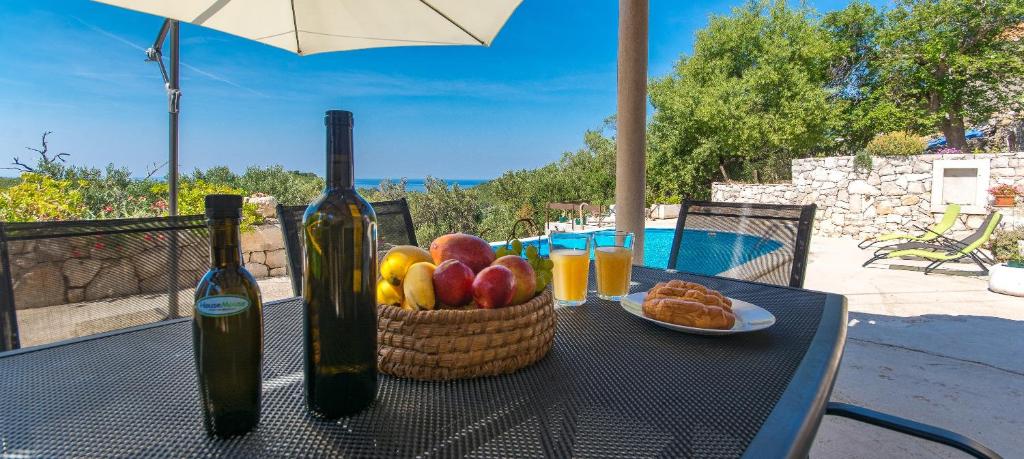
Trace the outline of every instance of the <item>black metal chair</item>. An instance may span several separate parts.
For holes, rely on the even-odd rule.
[[[812,204],[804,206],[694,201],[685,200],[681,207],[669,259],[668,268],[686,272],[727,277],[802,288],[804,281],[811,233],[816,206]]]
[[[378,233],[378,243],[381,249],[391,246],[400,245],[418,245],[412,220],[407,201],[403,198],[398,200],[375,202],[371,203],[377,217]],[[302,220],[307,206],[285,206],[278,204],[277,209],[277,216],[282,230],[284,243],[288,260],[287,264],[294,295],[299,296],[302,292],[301,284],[303,268],[302,261],[302,253],[304,241],[303,234],[301,230]]]
[[[683,271],[753,280],[779,285],[802,288],[805,276],[811,232],[816,208],[814,204],[802,206],[690,201],[686,200],[681,207],[668,268]],[[1001,457],[983,445],[965,436],[943,429],[845,403],[829,402],[826,408],[827,415],[844,417],[953,447],[979,458],[995,459]]]
[[[193,304],[192,290],[209,265],[209,242],[205,216],[189,216],[87,221],[0,223],[0,351],[19,348],[22,343],[33,345],[124,328],[186,315]],[[18,312],[22,313],[23,328],[19,334]],[[131,296],[131,301],[120,302],[112,300]],[[75,303],[74,311],[59,307]]]
[[[982,459],[1001,459],[1000,455],[987,447],[970,438],[948,430],[924,424],[861,407],[849,404],[837,402],[829,402],[826,407],[826,415],[843,417],[926,440],[946,445],[964,452],[974,457]]]

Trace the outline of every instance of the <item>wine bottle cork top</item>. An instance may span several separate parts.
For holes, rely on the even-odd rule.
[[[207,218],[241,218],[243,200],[240,195],[228,194],[212,194],[205,196],[205,211]]]
[[[325,124],[328,126],[352,126],[354,120],[352,112],[341,110],[328,110],[325,115]]]

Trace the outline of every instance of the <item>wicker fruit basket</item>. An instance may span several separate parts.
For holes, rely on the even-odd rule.
[[[546,289],[528,302],[496,309],[461,309],[425,311],[411,311],[389,305],[378,305],[378,370],[397,377],[424,380],[444,380],[472,378],[510,373],[530,365],[544,357],[551,349],[555,331],[555,318],[550,288]]]

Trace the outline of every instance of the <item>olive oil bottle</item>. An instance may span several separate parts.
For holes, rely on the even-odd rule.
[[[305,245],[302,289],[305,309],[305,392],[308,409],[320,417],[335,418],[356,413],[368,406],[375,399],[377,379],[376,356],[377,352],[376,327],[377,228],[375,213],[367,201],[357,193],[354,187],[352,113],[345,111],[327,111],[325,118],[327,133],[327,162],[326,187],[322,195],[307,208],[303,218],[303,226]]]
[[[226,436],[242,434],[254,428],[259,423],[261,394],[261,365],[263,350],[263,325],[261,295],[256,279],[243,267],[240,244],[240,225],[242,198],[237,195],[208,195],[205,199],[211,251],[211,267],[199,282],[195,292],[195,308],[193,318],[193,341],[196,369],[204,415],[204,425],[209,435]]]

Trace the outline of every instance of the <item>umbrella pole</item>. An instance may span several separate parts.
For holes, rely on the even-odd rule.
[[[169,199],[169,213],[172,217],[177,215],[178,181],[178,139],[180,92],[179,69],[180,58],[179,51],[179,22],[175,20],[170,20],[170,72],[168,84],[169,110],[169,148],[168,171]]]
[[[177,199],[178,195],[178,156],[180,92],[179,69],[180,58],[179,51],[179,33],[180,25],[178,21],[170,20],[170,72],[168,84],[169,110],[169,156],[168,163],[169,215],[174,216],[178,215]],[[180,317],[178,303],[178,231],[172,231],[170,237],[170,250],[168,314],[169,318],[175,318]]]

